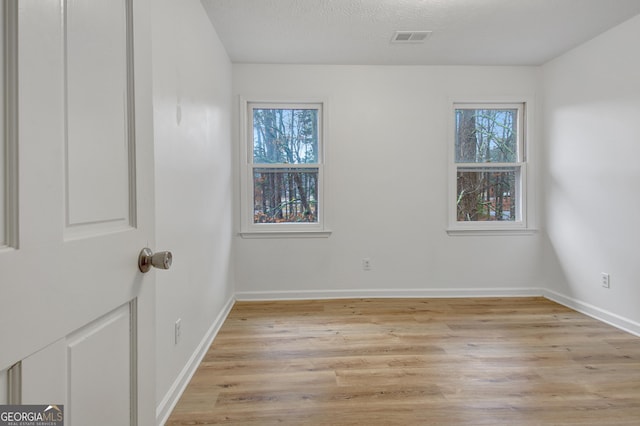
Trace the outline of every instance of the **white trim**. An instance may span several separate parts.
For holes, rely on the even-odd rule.
[[[503,228],[497,227],[490,229],[489,228],[483,229],[447,229],[446,231],[448,235],[453,236],[518,236],[533,235],[537,234],[538,230],[531,228]]]
[[[311,98],[302,100],[298,99],[293,100],[289,99],[268,100],[256,98],[240,96],[239,130],[240,208],[240,234],[244,238],[258,238],[258,234],[266,234],[267,238],[273,238],[279,235],[290,234],[294,238],[307,237],[326,237],[331,234],[326,228],[325,188],[328,130],[328,108],[326,99]],[[252,128],[250,108],[254,106],[265,107],[318,108],[318,127],[319,141],[318,163],[308,164],[252,164],[252,152],[249,148],[249,135]],[[308,223],[254,224],[252,215],[253,195],[253,168],[284,168],[313,168],[318,170],[318,222]]]
[[[456,289],[446,288],[436,289],[364,289],[330,290],[290,291],[236,292],[236,301],[262,301],[295,300],[334,299],[357,298],[445,298],[500,297],[535,297],[543,295],[543,290],[539,288],[488,288],[482,289],[460,288]]]
[[[156,408],[156,424],[161,425],[165,424],[174,408],[191,380],[201,362],[226,319],[235,302],[235,298],[231,296],[205,335],[169,389]]]
[[[640,337],[640,323],[634,321],[590,304],[548,289],[543,289],[543,295],[548,299],[558,303],[598,320],[624,331]]]
[[[322,230],[315,231],[311,230],[303,230],[299,231],[291,230],[286,231],[282,230],[277,230],[275,231],[249,232],[241,232],[237,234],[244,239],[281,238],[326,238],[331,237],[332,231],[326,230],[322,231]]]
[[[531,164],[531,147],[533,141],[534,111],[535,113],[534,97],[530,95],[521,96],[486,96],[473,98],[462,96],[448,98],[449,128],[447,133],[448,159],[449,168],[448,175],[448,226],[447,231],[448,235],[464,236],[469,235],[529,235],[537,232],[532,228],[535,224],[533,206],[527,201],[534,195],[534,190],[532,180],[527,178],[529,173],[528,169]],[[518,124],[518,146],[519,154],[516,162],[507,165],[520,167],[519,208],[518,216],[514,222],[501,221],[483,222],[457,222],[456,196],[457,192],[456,177],[459,163],[455,163],[455,111],[458,107],[465,108],[498,108],[518,106],[519,115]],[[497,164],[490,163],[475,165],[479,167],[488,167],[505,166],[505,164]]]

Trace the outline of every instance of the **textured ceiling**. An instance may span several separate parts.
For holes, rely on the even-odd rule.
[[[236,63],[367,64],[484,65],[539,65],[590,39],[612,27],[640,13],[640,0],[201,0],[232,61]],[[389,42],[396,30],[426,30],[434,32],[423,44],[395,44]]]

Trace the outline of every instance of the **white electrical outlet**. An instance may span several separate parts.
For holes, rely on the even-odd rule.
[[[607,273],[603,273],[605,272],[601,273],[601,283],[602,287],[606,288],[610,288],[610,275]]]
[[[179,342],[181,338],[181,319],[177,319],[175,322],[174,327],[174,343],[176,346]]]
[[[363,258],[362,261],[362,268],[364,271],[368,271],[371,270],[371,262],[370,258]]]

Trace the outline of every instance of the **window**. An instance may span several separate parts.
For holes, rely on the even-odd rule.
[[[526,228],[526,165],[524,133],[524,104],[487,104],[459,103],[454,105],[454,127],[452,181],[452,196],[450,219],[452,230],[505,230]]]
[[[242,227],[243,233],[298,233],[320,232],[324,231],[323,216],[323,103],[266,103],[246,102],[246,137],[244,157],[246,161],[243,167],[243,188]]]

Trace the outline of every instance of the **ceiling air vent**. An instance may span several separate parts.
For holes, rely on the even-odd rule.
[[[391,42],[394,43],[422,43],[431,35],[432,31],[396,31],[393,36]]]

